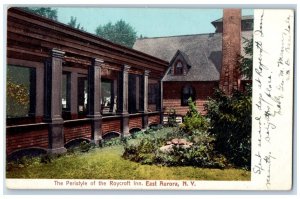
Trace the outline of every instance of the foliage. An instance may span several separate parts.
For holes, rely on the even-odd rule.
[[[72,27],[80,30],[85,31],[83,26],[81,26],[79,22],[77,25],[77,18],[72,16],[71,15],[70,22],[69,20],[68,25]]]
[[[183,125],[180,127],[187,133],[191,133],[196,130],[205,131],[207,130],[209,125],[207,119],[200,114],[197,110],[195,103],[192,100],[192,98],[189,98],[188,101],[189,110],[188,111],[185,117],[184,116]]]
[[[252,123],[251,119],[252,103],[252,86],[246,85],[246,92],[234,91],[233,94],[228,96],[220,90],[216,90],[213,97],[208,102],[205,106],[207,111],[207,117],[210,121],[210,132],[216,136],[216,149],[227,157],[229,161],[237,166],[241,166],[249,169],[251,162],[251,127]],[[245,45],[244,50],[245,55],[240,57],[239,63],[242,75],[249,79],[252,79],[253,49],[253,38],[249,40],[244,38]]]
[[[246,78],[251,79],[252,79],[253,57],[253,38],[249,40],[250,39],[243,38],[244,40],[245,45],[244,50],[245,55],[240,57],[239,63],[241,71],[241,72]]]
[[[16,67],[8,65],[7,70],[6,96],[6,106],[7,110],[6,111],[7,117],[16,117],[27,116],[29,111],[30,93],[30,83],[29,79],[30,73],[28,69],[24,68]]]
[[[223,154],[233,163],[237,166],[241,166],[249,168],[251,161],[251,112],[252,108],[251,91],[247,91],[244,93],[237,91],[233,92],[232,96],[228,96],[220,90],[216,90],[214,95],[208,102],[205,106],[207,111],[207,116],[210,120],[211,127],[210,132],[216,136],[216,148],[219,152]]]
[[[57,10],[50,7],[24,7],[23,9],[30,12],[35,13],[35,14],[43,16],[53,20],[57,21]]]
[[[96,35],[103,37],[103,38],[115,43],[131,48],[136,40],[137,36],[137,34],[133,27],[129,24],[122,20],[120,20],[113,24],[110,22],[102,26],[103,25],[99,25],[96,30]]]
[[[126,159],[144,164],[154,164],[168,166],[193,166],[200,167],[219,168],[223,168],[227,165],[225,157],[221,155],[214,152],[214,144],[215,138],[208,133],[199,131],[195,131],[190,134],[189,135],[182,131],[178,130],[178,128],[165,128],[155,132],[151,132],[140,137],[130,142],[125,146],[125,150],[122,156]],[[173,145],[172,150],[167,153],[160,150],[161,147],[174,138],[182,138],[193,143],[190,147],[183,147],[180,145]]]
[[[40,163],[46,163],[44,164],[51,163],[52,162],[53,156],[52,156],[48,154],[43,154],[41,157],[40,161],[42,162]]]
[[[14,83],[10,78],[8,78],[7,83],[7,94],[8,98],[16,100],[19,104],[23,105],[27,105],[29,102],[29,97],[28,89],[27,87],[21,84]]]
[[[40,158],[34,158],[26,164],[21,166],[17,164],[10,162],[6,164],[6,177],[9,178],[36,179],[121,179],[132,180],[136,179],[143,180],[250,180],[251,172],[239,169],[226,169],[222,170],[218,169],[207,169],[191,167],[165,167],[153,165],[144,165],[131,161],[126,160],[121,157],[124,148],[121,145],[112,147],[100,148],[90,151],[87,153],[67,153],[56,158],[52,159],[52,161],[46,164],[40,162]]]
[[[114,138],[103,140],[102,139],[101,146],[102,147],[106,147],[120,145],[122,144],[122,141],[120,137],[116,137]]]
[[[172,127],[174,127],[178,125],[176,121],[176,114],[177,116],[176,111],[174,108],[171,108],[168,112],[168,117],[167,126]]]
[[[91,143],[89,143],[85,141],[84,141],[80,143],[79,147],[81,152],[88,152],[91,148],[92,147]]]

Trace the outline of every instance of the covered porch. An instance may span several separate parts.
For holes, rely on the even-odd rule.
[[[131,131],[138,129],[146,129],[149,125],[162,123],[162,88],[161,80],[169,63],[140,52],[112,43],[90,34],[51,20],[16,9],[12,8],[8,12],[7,55],[7,73],[10,82],[17,85],[22,85],[27,94],[24,105],[19,105],[12,100],[7,99],[7,113],[7,155],[19,150],[30,148],[45,150],[50,153],[61,153],[66,151],[65,145],[77,139],[85,139],[97,144],[103,139],[115,136],[129,136]]]

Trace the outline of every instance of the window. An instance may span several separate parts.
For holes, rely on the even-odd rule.
[[[158,84],[149,84],[148,91],[148,104],[155,104],[157,103],[158,95]]]
[[[62,107],[63,111],[70,111],[70,74],[68,73],[63,73],[62,80]]]
[[[183,65],[181,61],[178,61],[175,65],[175,70],[174,74],[176,75],[180,75],[183,74]]]
[[[35,88],[36,82],[35,78],[36,73],[34,68],[30,68],[10,65],[7,65],[7,90],[6,94],[7,100],[6,98],[7,103],[6,106],[7,110],[6,115],[7,113],[7,118],[12,118],[23,117],[34,116],[35,112]]]
[[[138,112],[138,108],[139,100],[138,96],[137,96],[140,89],[138,88],[137,87],[137,83],[138,81],[142,81],[142,78],[139,78],[139,76],[134,74],[129,74],[128,79],[128,112],[130,113],[134,113]],[[138,86],[142,86],[143,85],[138,83]]]
[[[112,101],[113,87],[113,82],[110,80],[108,80],[102,79],[101,84],[101,111],[102,113],[106,113],[110,111],[112,104],[111,105]]]
[[[87,108],[88,90],[88,86],[87,77],[85,76],[82,76],[78,77],[78,114],[86,114],[87,112]]]
[[[188,106],[188,99],[191,98],[192,98],[193,101],[195,101],[195,89],[191,86],[185,86],[184,88],[183,86],[182,93],[182,98],[181,105],[184,106]]]

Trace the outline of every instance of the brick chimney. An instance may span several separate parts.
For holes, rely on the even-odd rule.
[[[219,88],[224,91],[228,95],[230,95],[234,89],[237,90],[239,86],[240,76],[238,65],[238,59],[241,52],[241,9],[223,9],[223,23],[222,46],[222,64],[220,77]]]

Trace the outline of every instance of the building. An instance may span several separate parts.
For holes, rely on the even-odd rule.
[[[98,144],[100,140],[117,135],[127,136],[135,129],[146,129],[149,125],[161,123],[162,100],[161,95],[161,81],[168,66],[168,62],[144,53],[115,44],[96,36],[49,19],[14,8],[9,8],[7,18],[7,109],[6,132],[6,151],[9,156],[27,150],[38,152],[61,153],[66,151],[66,147],[79,140],[87,140]]]
[[[169,67],[163,78],[163,103],[164,113],[167,114],[171,109],[175,109],[177,114],[181,116],[185,115],[188,109],[188,100],[190,97],[195,101],[197,109],[203,114],[205,113],[204,109],[204,105],[209,97],[213,95],[214,89],[219,88],[220,84],[231,85],[232,82],[225,82],[220,80],[222,70],[227,74],[225,67],[227,61],[234,56],[228,52],[243,52],[244,40],[252,39],[253,21],[253,16],[234,17],[238,25],[235,26],[231,21],[232,11],[236,12],[240,15],[240,10],[230,9],[224,9],[224,16],[228,12],[227,29],[227,35],[231,37],[226,39],[223,33],[223,18],[213,21],[212,24],[216,29],[215,33],[162,37],[138,39],[132,48],[169,62]],[[243,85],[243,79],[241,77],[237,83],[241,88]],[[235,42],[232,46],[226,45]],[[235,65],[237,63],[230,61]]]

